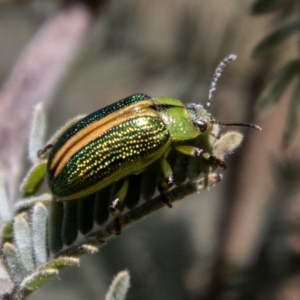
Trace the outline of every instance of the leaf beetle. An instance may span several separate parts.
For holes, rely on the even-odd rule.
[[[67,201],[84,197],[100,190],[119,180],[123,180],[123,184],[110,206],[110,210],[115,220],[115,230],[118,235],[121,227],[119,222],[120,206],[126,195],[128,188],[128,176],[142,172],[147,167],[160,159],[164,178],[157,187],[163,196],[165,191],[173,185],[173,179],[172,170],[165,157],[170,147],[186,155],[202,157],[222,168],[226,168],[225,162],[195,146],[182,145],[182,142],[192,140],[204,133],[210,133],[214,125],[229,126],[243,126],[260,129],[257,125],[240,123],[223,124],[213,119],[207,110],[210,106],[212,94],[215,89],[217,81],[227,63],[235,59],[236,55],[228,55],[219,65],[214,74],[205,107],[195,103],[184,104],[179,100],[167,97],[151,97],[144,94],[135,94],[116,102],[86,116],[64,131],[54,143],[39,151],[39,157],[49,152],[47,166],[47,174],[48,184],[53,195],[58,200]],[[169,200],[164,198],[167,205]]]

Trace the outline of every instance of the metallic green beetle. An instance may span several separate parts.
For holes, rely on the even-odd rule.
[[[42,153],[50,148],[47,166],[48,183],[53,195],[59,200],[69,200],[81,198],[100,190],[117,181],[124,179],[124,184],[112,203],[110,209],[116,221],[116,232],[120,233],[120,227],[118,219],[120,213],[119,208],[121,202],[125,198],[128,186],[127,176],[140,172],[157,160],[161,159],[165,183],[158,188],[162,192],[172,185],[172,171],[165,159],[165,155],[171,147],[185,154],[201,156],[215,163],[221,168],[225,168],[225,163],[219,159],[193,146],[182,146],[181,142],[192,140],[205,132],[210,132],[215,124],[220,124],[213,119],[206,109],[210,106],[210,99],[218,78],[227,62],[233,60],[234,56],[228,56],[219,66],[215,73],[206,107],[192,103],[186,105],[176,99],[165,97],[152,97],[142,94],[135,94],[103,108],[85,117],[66,130],[53,145],[46,146]],[[251,124],[222,124],[223,125],[238,125],[259,128]]]
[[[195,104],[190,104],[186,106],[178,100],[164,97],[156,97],[152,98],[143,94],[135,94],[97,111],[89,115],[64,132],[53,146],[49,155],[47,169],[50,188],[54,196],[61,200],[72,200],[88,195],[101,189],[112,183],[144,169],[165,154],[171,146],[184,153],[192,155],[202,153],[201,149],[187,146],[176,146],[177,142],[195,139],[200,133],[211,129],[211,119],[202,106]],[[224,166],[223,162],[211,157],[216,162]]]

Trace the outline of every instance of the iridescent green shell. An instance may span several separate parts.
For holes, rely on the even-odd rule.
[[[64,132],[55,143],[49,155],[47,169],[49,186],[54,196],[61,200],[69,200],[79,198],[95,192],[129,175],[139,173],[166,153],[174,143],[195,138],[200,134],[199,130],[190,116],[190,112],[180,100],[164,97],[156,97],[152,98],[143,94],[135,94],[97,111],[82,119]]]

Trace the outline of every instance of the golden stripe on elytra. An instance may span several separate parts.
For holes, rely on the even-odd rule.
[[[84,137],[88,135],[97,128],[105,124],[110,122],[114,119],[116,119],[127,113],[135,110],[139,110],[140,108],[147,107],[153,105],[153,101],[149,100],[144,100],[146,101],[136,103],[122,109],[116,111],[96,121],[95,121],[86,127],[81,130],[67,141],[62,146],[56,153],[52,161],[50,168],[51,169],[55,168],[56,166],[64,155],[72,148],[77,144],[81,144],[80,140],[84,138]]]
[[[119,125],[133,118],[140,117],[153,117],[157,118],[157,112],[146,108],[135,111],[128,112],[122,116],[118,117],[114,122],[107,122],[103,124],[98,123],[98,127],[94,128],[94,130],[87,135],[76,141],[71,148],[68,148],[68,151],[65,151],[64,154],[54,167],[56,167],[55,170],[54,177],[57,177],[71,157],[81,149],[87,145],[93,140],[111,128]]]

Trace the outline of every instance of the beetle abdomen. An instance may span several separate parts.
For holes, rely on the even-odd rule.
[[[165,153],[169,147],[171,142],[168,129],[164,122],[160,119],[153,110],[141,110],[136,112],[115,121],[106,126],[102,125],[77,142],[77,144],[64,153],[57,161],[54,156],[48,163],[49,177],[50,187],[54,195],[61,199],[72,199],[87,195],[108,185],[126,176],[137,172],[146,167]]]

